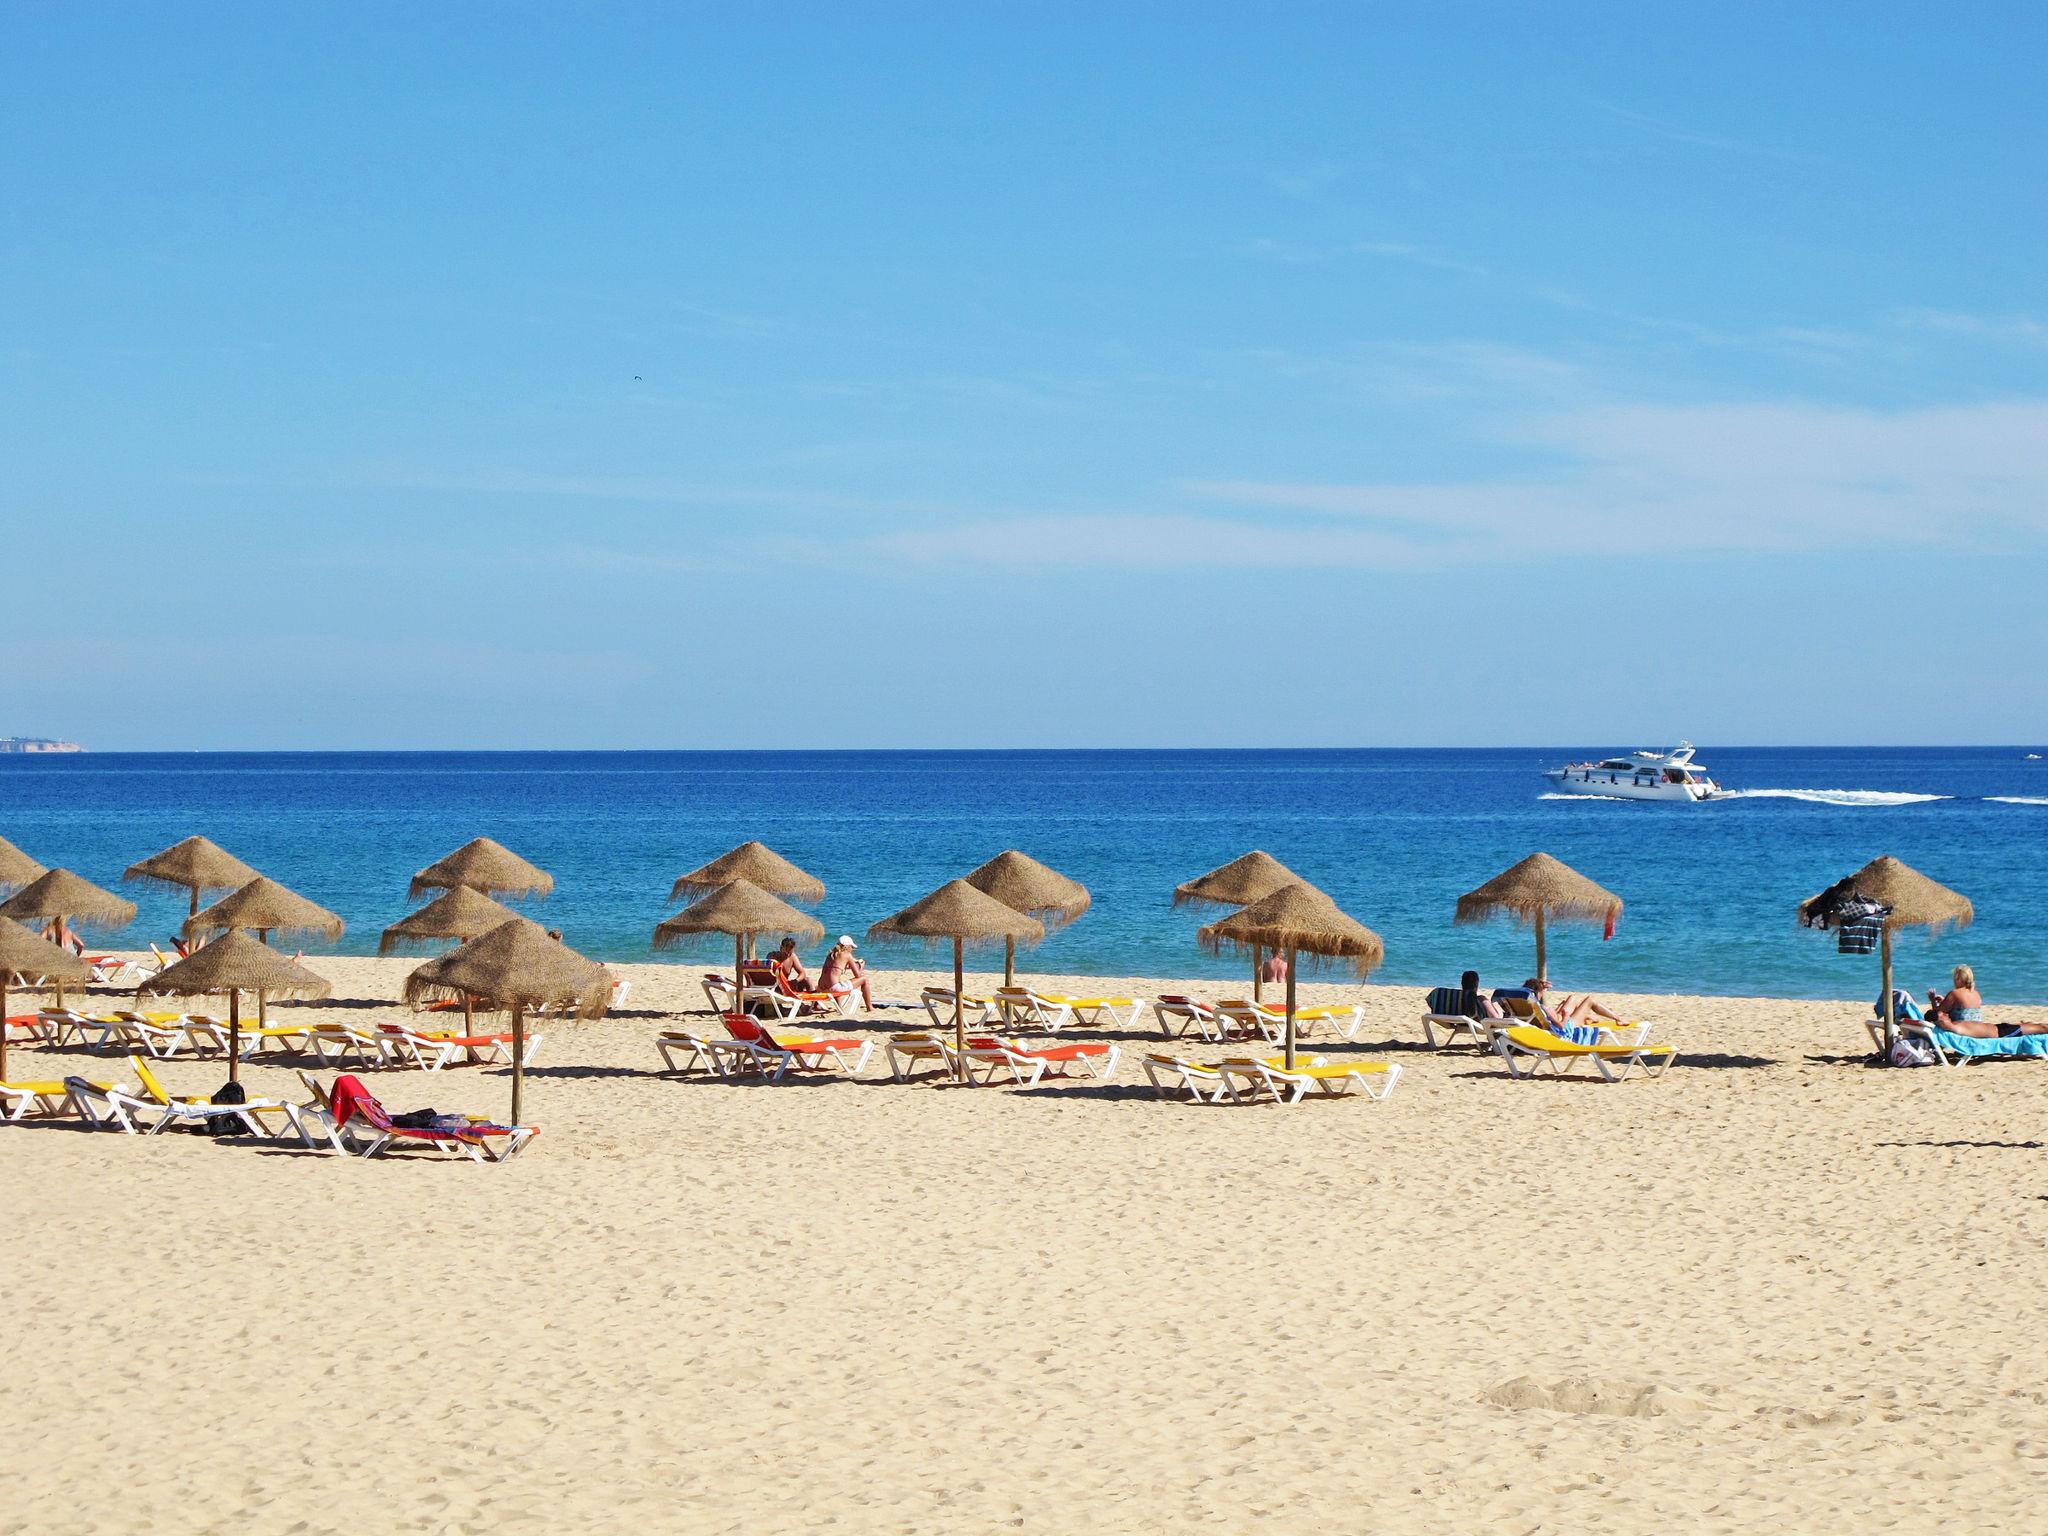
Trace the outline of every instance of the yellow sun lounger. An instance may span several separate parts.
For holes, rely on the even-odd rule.
[[[1217,1004],[1217,1012],[1246,1034],[1259,1033],[1270,1043],[1279,1043],[1284,1032],[1285,1009],[1245,999],[1230,999]],[[1326,1023],[1347,1040],[1353,1037],[1363,1022],[1364,1012],[1360,1005],[1340,1004],[1295,1009],[1297,1034],[1307,1035]]]
[[[1284,1068],[1284,1057],[1227,1059],[1217,1065],[1232,1098],[1240,1103],[1269,1097],[1278,1103],[1299,1102],[1312,1089],[1325,1096],[1340,1097],[1356,1091],[1375,1101],[1387,1098],[1403,1072],[1398,1064],[1369,1060],[1331,1062],[1320,1056],[1298,1061],[1293,1069]]]
[[[19,1121],[63,1116],[69,1108],[70,1089],[63,1080],[21,1080],[10,1082],[0,1082],[0,1121]],[[102,1091],[112,1091],[116,1084],[94,1083],[94,1087]]]
[[[1011,986],[996,989],[993,1002],[1010,1024],[1032,1024],[1050,1034],[1075,1021],[1091,1025],[1110,1024],[1123,1029],[1134,1023],[1146,1000],[1128,996],[1080,996],[1041,993],[1029,987]]]
[[[1494,1047],[1515,1079],[1531,1078],[1546,1070],[1555,1076],[1567,1076],[1581,1061],[1590,1061],[1605,1081],[1621,1081],[1639,1068],[1650,1078],[1661,1077],[1676,1060],[1675,1048],[1665,1045],[1629,1044],[1577,1044],[1534,1025],[1517,1025],[1494,1033]]]

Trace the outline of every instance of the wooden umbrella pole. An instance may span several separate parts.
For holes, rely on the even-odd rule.
[[[734,986],[732,997],[732,1007],[735,1012],[745,1013],[742,982],[743,961],[746,944],[746,937],[735,935],[735,963]]]
[[[63,947],[64,931],[64,921],[61,915],[54,919],[51,926],[53,941],[61,948]],[[55,984],[55,1008],[60,1012],[64,1009],[65,1003],[64,983],[60,977]]]
[[[1014,936],[1005,936],[1005,979],[1004,983],[1006,988],[1014,986]]]
[[[0,973],[0,1081],[7,1081],[6,1055],[7,1029],[6,1024],[10,975],[6,973]]]
[[[956,1074],[963,1082],[967,1080],[967,1071],[964,1053],[964,980],[963,939],[956,937],[954,941],[954,1014],[956,1054],[955,1067]]]
[[[1547,981],[1546,936],[1546,910],[1539,907],[1535,916],[1534,925],[1536,952],[1536,975],[1539,980]]]
[[[1263,972],[1263,947],[1255,944],[1252,949],[1252,965],[1253,999],[1254,1003],[1262,1002]]]
[[[1285,983],[1285,1041],[1284,1066],[1287,1071],[1293,1071],[1296,1063],[1296,991],[1294,953],[1291,949],[1287,951],[1287,971]]]
[[[230,993],[230,1040],[229,1044],[230,1066],[230,1082],[239,1083],[239,1063],[240,1059],[239,1038],[239,988],[231,988]]]
[[[511,1111],[511,1125],[518,1126],[521,1122],[523,1075],[524,1036],[523,1021],[523,1002],[515,1000],[512,1009],[512,1025],[513,1075]]]
[[[1885,1049],[1888,1061],[1894,1045],[1895,1027],[1895,1009],[1892,991],[1892,943],[1890,927],[1881,929],[1880,946]]]

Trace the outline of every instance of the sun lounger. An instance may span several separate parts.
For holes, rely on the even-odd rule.
[[[1186,995],[1168,994],[1154,999],[1151,1006],[1164,1038],[1183,1038],[1191,1032],[1210,1042],[1225,1039],[1226,1023],[1214,1007]]]
[[[1161,1054],[1148,1054],[1141,1063],[1151,1086],[1163,1099],[1185,1095],[1198,1102],[1221,1102],[1228,1092],[1224,1076],[1214,1067],[1183,1058]]]
[[[699,977],[708,1008],[716,1015],[737,1010],[736,996],[732,980],[720,973],[704,973]]]
[[[1231,999],[1217,1004],[1218,1013],[1247,1034],[1257,1033],[1271,1043],[1280,1043],[1285,1029],[1285,1010],[1246,999]],[[1360,1005],[1340,1004],[1297,1009],[1295,1015],[1297,1037],[1305,1038],[1326,1024],[1348,1042],[1363,1023],[1364,1013]]]
[[[93,1044],[104,1045],[114,1038],[114,1031],[108,1018],[84,1015],[74,1009],[44,1009],[36,1016],[47,1031],[47,1037],[52,1044],[60,1048],[72,1042],[83,1043],[89,1035]]]
[[[56,1027],[41,1013],[11,1015],[0,1022],[0,1030],[4,1030],[7,1043],[55,1043]]]
[[[995,989],[992,998],[993,1006],[1011,1026],[1030,1026],[1037,1032],[1054,1033],[1073,1023],[1129,1027],[1142,1009],[1145,1000],[1131,997],[1081,996],[1042,993],[1028,987],[1008,986]]]
[[[830,1014],[850,1017],[857,1009],[860,994],[854,987],[839,991],[801,990],[794,988],[774,966],[750,964],[742,968],[742,1011],[759,1011],[772,1018],[788,1019],[810,1014]]]
[[[938,1028],[949,1030],[953,1028],[954,994],[951,988],[932,986],[921,989],[920,1002]],[[967,1025],[973,1027],[988,1023],[995,1014],[995,1007],[991,1000],[963,993],[962,1017]]]
[[[748,1044],[735,1039],[717,1039],[678,1029],[668,1029],[656,1034],[655,1044],[664,1061],[663,1073],[684,1076],[701,1069],[714,1076],[722,1077],[745,1071],[753,1065],[754,1058]]]
[[[968,1080],[975,1081],[975,1066],[982,1067],[981,1082],[993,1082],[998,1074],[1007,1072],[1015,1085],[1028,1087],[1047,1075],[1060,1076],[1079,1075],[1106,1081],[1113,1077],[1120,1053],[1117,1045],[1097,1042],[1075,1042],[1039,1048],[1028,1047],[993,1036],[968,1036],[965,1057]]]
[[[1399,1080],[1403,1069],[1397,1064],[1367,1060],[1330,1061],[1318,1055],[1285,1069],[1284,1058],[1230,1058],[1217,1065],[1228,1092],[1235,1102],[1256,1102],[1265,1098],[1280,1103],[1297,1103],[1311,1091],[1330,1097],[1342,1097],[1357,1091],[1376,1101],[1385,1099]]]
[[[0,1082],[0,1121],[18,1122],[26,1120],[59,1118],[76,1111],[70,1101],[70,1090],[65,1080],[19,1080],[11,1082]],[[121,1085],[95,1082],[91,1086],[103,1092],[109,1092]]]
[[[337,1076],[329,1095],[329,1116],[339,1131],[354,1138],[356,1151],[366,1160],[398,1148],[425,1148],[456,1153],[477,1162],[502,1162],[517,1154],[539,1134],[538,1127],[501,1125],[471,1117],[450,1117],[448,1123],[426,1127],[398,1126],[374,1095],[353,1075]]]
[[[353,1064],[365,1067],[380,1065],[392,1059],[405,1060],[404,1047],[388,1042],[385,1037],[338,1022],[306,1026],[302,1049],[322,1063],[332,1065]]]
[[[931,1064],[940,1074],[950,1077],[959,1076],[949,1029],[946,1035],[931,1031],[917,1031],[892,1034],[886,1042],[886,1057],[892,1079],[898,1082],[912,1081],[920,1064]]]
[[[252,1135],[274,1138],[278,1133],[264,1117],[285,1114],[286,1106],[279,1100],[252,1098],[241,1104],[216,1103],[207,1096],[175,1097],[168,1092],[144,1058],[132,1055],[127,1059],[140,1084],[139,1092],[95,1083],[75,1076],[64,1080],[74,1112],[98,1129],[117,1129],[127,1134],[157,1135],[170,1128],[205,1128],[223,1120],[238,1121]]]
[[[767,1070],[772,1080],[781,1080],[791,1069],[837,1071],[850,1078],[857,1075],[871,1055],[873,1041],[848,1037],[776,1036],[749,1015],[734,1013],[722,1016],[729,1035],[748,1049],[758,1067]],[[854,1053],[850,1064],[847,1053]]]
[[[1933,1050],[1941,1066],[1958,1067],[1977,1061],[2034,1057],[2048,1059],[2048,1033],[1987,1038],[1962,1035],[1925,1021],[1900,1021],[1896,1024],[1899,1033],[1925,1041]],[[1872,1032],[1882,1048],[1882,1023]]]
[[[1620,1081],[1639,1068],[1650,1078],[1661,1077],[1675,1060],[1675,1048],[1662,1045],[1626,1044],[1579,1044],[1533,1025],[1515,1024],[1494,1033],[1494,1047],[1514,1078],[1531,1078],[1546,1070],[1554,1076],[1567,1076],[1580,1062],[1590,1062],[1606,1082]]]

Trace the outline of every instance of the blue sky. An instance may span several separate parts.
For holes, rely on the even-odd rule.
[[[1,11],[0,524],[12,565],[0,731],[74,736],[96,747],[835,746],[2027,741],[2048,717],[2048,113],[2039,84],[2048,14],[2022,5],[1033,6],[71,6]]]

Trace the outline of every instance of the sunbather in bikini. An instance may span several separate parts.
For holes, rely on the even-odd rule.
[[[2048,1033],[2048,1024],[2026,1021],[1994,1023],[1985,1020],[1983,999],[1976,987],[1972,967],[1958,964],[1952,972],[1952,989],[1945,995],[1929,991],[1930,1010],[1926,1021],[1948,1032],[1975,1038],[2008,1038],[2016,1036]]]
[[[1523,985],[1535,995],[1538,1011],[1554,1026],[1570,1026],[1596,1022],[1621,1023],[1626,1022],[1589,995],[1564,994],[1555,1002],[1547,1002],[1544,995],[1552,989],[1546,979],[1531,977]]]

